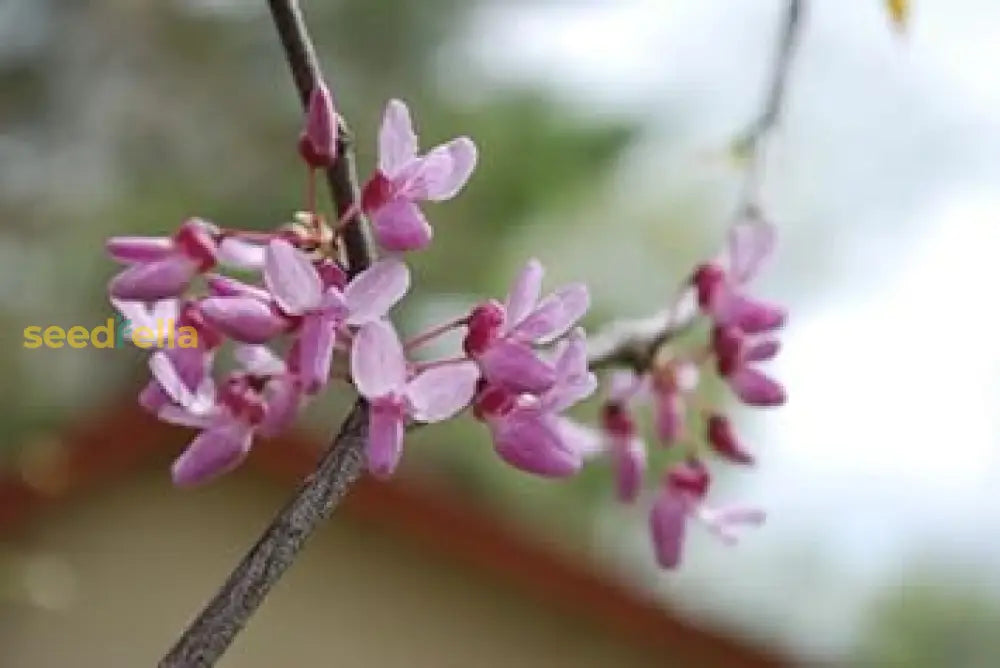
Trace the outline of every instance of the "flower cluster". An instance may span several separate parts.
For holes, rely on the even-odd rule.
[[[726,248],[716,260],[699,265],[675,304],[694,302],[707,325],[707,335],[686,347],[665,345],[654,354],[648,366],[640,371],[618,371],[612,374],[602,407],[599,449],[607,454],[616,472],[617,494],[622,502],[633,502],[639,497],[646,471],[646,446],[637,429],[634,409],[641,402],[651,406],[656,439],[665,447],[676,452],[675,464],[667,469],[657,489],[650,514],[650,527],[658,563],[668,568],[678,565],[688,519],[698,519],[728,544],[736,541],[735,526],[759,524],[765,519],[761,510],[742,507],[710,508],[705,502],[712,478],[704,460],[710,454],[737,465],[752,465],[753,457],[735,433],[729,418],[720,410],[707,404],[700,380],[709,372],[721,378],[743,404],[756,407],[779,406],[786,401],[783,387],[760,370],[757,365],[776,356],[780,346],[774,334],[785,322],[785,310],[750,295],[745,288],[773,251],[776,239],[772,226],[752,216],[732,226]],[[700,432],[688,423],[693,416],[701,426]]]
[[[359,202],[331,224],[316,210],[312,189],[314,172],[338,161],[339,119],[329,90],[320,83],[312,93],[297,148],[311,175],[307,209],[270,233],[223,228],[198,218],[187,219],[170,238],[114,237],[106,245],[111,256],[126,266],[108,284],[112,303],[136,326],[167,317],[198,332],[197,347],[157,349],[148,359],[152,377],[139,395],[140,405],[165,421],[199,430],[171,469],[177,485],[201,484],[234,468],[247,456],[256,437],[270,438],[288,428],[304,405],[337,381],[353,387],[370,405],[366,468],[377,477],[391,476],[400,462],[406,430],[411,424],[447,421],[467,408],[484,425],[501,460],[519,470],[550,478],[575,475],[595,453],[606,453],[616,466],[618,495],[624,502],[637,499],[645,476],[646,452],[631,411],[641,399],[653,405],[658,438],[667,447],[686,443],[681,463],[667,471],[650,516],[659,561],[666,567],[677,563],[686,518],[697,517],[728,541],[734,524],[760,522],[760,512],[742,509],[711,510],[704,503],[711,479],[685,420],[695,410],[705,414],[704,440],[723,458],[746,465],[751,459],[723,413],[700,406],[698,375],[709,362],[743,402],[757,407],[783,403],[784,390],[756,366],[777,354],[778,344],[770,334],[784,322],[784,311],[747,295],[745,287],[773,247],[773,231],[761,222],[737,225],[723,256],[698,268],[686,289],[712,327],[707,345],[683,351],[663,345],[645,368],[611,375],[598,431],[565,418],[564,411],[596,392],[598,381],[589,366],[585,333],[577,325],[589,307],[588,289],[582,284],[569,284],[542,297],[543,266],[532,258],[516,277],[504,301],[490,300],[424,332],[402,340],[388,316],[410,289],[411,275],[402,253],[427,248],[434,232],[418,203],[451,199],[466,185],[478,161],[475,143],[463,136],[420,154],[408,107],[398,99],[388,102],[379,133],[377,168],[364,185]],[[358,213],[366,214],[383,257],[352,276],[341,259],[340,235]],[[441,359],[421,359],[417,354],[426,343],[454,330],[463,333],[461,349]],[[222,375],[214,371],[222,352],[231,354],[235,368]],[[235,268],[242,279],[223,272]]]

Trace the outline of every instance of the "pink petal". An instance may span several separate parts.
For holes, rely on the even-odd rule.
[[[320,305],[323,287],[319,274],[307,256],[282,238],[269,242],[265,255],[264,282],[283,312],[289,315],[300,315],[308,310],[316,308]]]
[[[513,284],[505,302],[506,318],[508,329],[516,325],[533,310],[539,299],[544,272],[544,268],[538,260],[531,258],[518,275]]]
[[[227,276],[216,274],[206,274],[205,279],[210,293],[214,296],[231,297],[229,296],[248,297],[252,297],[262,302],[266,303],[271,301],[271,295],[268,291]]]
[[[166,351],[158,351],[150,356],[148,364],[154,378],[173,402],[193,413],[208,413],[214,405],[215,394],[213,385],[209,376],[202,377],[197,386],[192,386],[187,383],[187,379],[180,374],[176,365]]]
[[[406,251],[424,249],[431,241],[433,233],[432,229],[417,205],[407,199],[394,199],[371,213],[370,220],[375,238],[380,247],[388,251]]]
[[[719,290],[711,308],[712,315],[718,324],[735,326],[748,334],[756,334],[771,331],[784,325],[786,318],[786,311],[783,307],[760,300],[754,299],[726,290]]]
[[[336,337],[337,321],[322,314],[308,314],[303,318],[298,340],[299,361],[297,370],[307,394],[314,394],[324,387],[329,379]]]
[[[172,254],[152,262],[132,265],[113,278],[109,285],[109,292],[111,296],[122,300],[151,301],[177,297],[186,289],[190,281],[197,273],[199,268],[196,262],[180,254]]]
[[[583,464],[582,454],[570,448],[562,441],[556,424],[550,420],[545,420],[539,413],[516,410],[506,416],[494,421],[491,427],[495,448],[501,458],[510,465],[527,472],[546,477],[564,477],[572,475],[579,471]]]
[[[732,506],[715,509],[702,506],[698,511],[698,517],[711,532],[728,545],[735,545],[738,541],[739,536],[732,528],[739,526],[760,526],[765,520],[765,513],[760,509],[742,506]]]
[[[336,156],[337,124],[337,117],[332,96],[324,82],[317,81],[311,92],[306,115],[306,121],[303,137],[309,148],[304,152],[306,159],[312,167],[324,167],[330,164]]]
[[[231,470],[241,463],[249,452],[252,441],[252,427],[240,421],[226,421],[206,430],[197,436],[172,466],[172,476],[175,484],[181,486],[189,486],[203,483]]]
[[[476,165],[477,159],[477,149],[472,140],[466,137],[460,137],[440,146],[436,147],[421,159],[418,167],[407,179],[400,191],[400,195],[412,200],[444,201],[452,198],[464,187]]]
[[[106,241],[106,248],[110,256],[119,262],[130,263],[148,263],[165,258],[173,252],[175,247],[172,239],[164,237],[140,237],[120,236],[111,238]]]
[[[158,419],[169,424],[203,430],[211,428],[219,422],[220,417],[217,412],[212,412],[201,414],[193,413],[175,404],[168,403],[162,406],[156,413]]]
[[[553,423],[560,438],[566,447],[580,454],[583,459],[589,459],[599,454],[603,454],[605,450],[604,436],[597,430],[579,423],[572,419],[560,416],[553,416]]]
[[[200,390],[208,396],[212,390],[209,375],[215,354],[200,346],[195,348],[168,347],[161,351],[172,367],[168,373],[174,374],[180,383],[193,394]],[[143,408],[155,414],[159,413],[162,408],[175,400],[165,392],[154,376],[140,392],[138,402]]]
[[[479,374],[478,366],[472,362],[463,362],[428,369],[409,382],[407,386],[407,397],[412,408],[412,418],[422,422],[436,422],[449,419],[469,405],[475,392]]]
[[[391,475],[397,467],[401,457],[403,441],[404,417],[395,406],[381,406],[376,401],[371,408],[369,419],[369,438],[366,451],[368,471],[377,478],[385,478]]]
[[[236,345],[233,355],[237,362],[249,373],[257,376],[266,377],[282,374],[287,370],[284,362],[267,347],[262,345]]]
[[[553,367],[539,358],[531,348],[524,344],[502,339],[491,344],[477,359],[483,371],[483,375],[491,382],[514,392],[524,392],[539,394],[551,388],[556,378]]]
[[[374,321],[366,324],[359,329],[355,336],[351,352],[351,367],[353,380],[360,394],[371,400],[404,390],[406,379],[406,361],[401,343],[394,329],[389,323],[382,321]]]
[[[783,405],[786,401],[786,394],[784,389],[781,385],[758,370],[751,367],[742,367],[727,379],[730,386],[743,403],[753,406],[766,407]]]
[[[664,445],[672,445],[682,436],[685,426],[684,402],[681,394],[677,392],[668,392],[661,391],[654,394],[654,418],[657,435]]]
[[[747,346],[743,353],[743,360],[746,362],[755,362],[764,361],[772,359],[777,355],[781,348],[781,344],[779,340],[775,338],[766,338],[752,343]]]
[[[585,285],[573,284],[561,288],[541,301],[530,315],[512,329],[518,338],[542,344],[548,343],[560,337],[567,331],[582,317],[589,307],[589,293]]]
[[[264,437],[272,437],[284,431],[296,418],[301,401],[301,387],[299,383],[293,376],[287,375],[274,378],[265,385],[265,412],[263,421],[258,425],[258,432]]]
[[[379,170],[390,179],[394,177],[405,167],[416,158],[418,149],[417,138],[414,132],[410,115],[407,105],[402,100],[394,99],[387,104],[380,129],[378,141],[379,154],[378,161]]]
[[[544,409],[554,412],[560,412],[590,396],[597,389],[597,378],[588,368],[586,344],[582,330],[578,330],[572,334],[557,361],[555,367],[556,380],[553,386],[546,394],[543,401]]]
[[[348,311],[347,324],[360,325],[370,321],[382,318],[408,291],[410,284],[410,273],[406,265],[398,259],[389,258],[378,261],[352,279],[344,291],[344,300]]]
[[[217,257],[219,262],[233,268],[254,271],[261,271],[265,265],[265,249],[264,245],[248,242],[238,238],[228,237],[222,240],[218,246]]]
[[[228,337],[244,343],[257,344],[266,343],[289,328],[290,324],[288,320],[277,313],[269,305],[251,297],[208,297],[199,302],[199,308],[206,321]]]
[[[730,280],[739,285],[746,283],[755,276],[766,261],[773,253],[776,246],[776,230],[772,225],[761,220],[747,220],[736,224],[730,229],[728,241],[729,273]]]
[[[167,405],[171,404],[172,400],[163,390],[157,381],[154,379],[148,382],[139,393],[138,400],[138,404],[143,408],[151,413],[156,414],[162,410]]]
[[[650,528],[657,561],[661,567],[671,569],[679,565],[684,538],[686,517],[686,505],[680,496],[665,490],[660,493],[655,502],[650,515]]]
[[[615,467],[616,488],[618,499],[623,502],[633,502],[641,490],[646,468],[646,453],[645,446],[641,439],[635,437],[615,439],[615,443],[611,450],[611,454]]]

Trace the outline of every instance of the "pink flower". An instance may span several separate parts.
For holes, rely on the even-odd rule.
[[[760,509],[737,506],[718,508],[708,507],[704,502],[710,483],[708,471],[701,462],[694,460],[676,466],[668,471],[650,514],[650,527],[656,558],[662,568],[674,568],[679,565],[688,519],[697,519],[726,544],[735,544],[738,540],[734,528],[741,525],[761,525],[766,517]]]
[[[105,246],[113,258],[130,265],[112,279],[109,285],[109,293],[113,298],[132,301],[154,301],[181,296],[194,276],[209,269],[216,264],[218,229],[205,221],[193,218],[184,222],[172,238],[128,237],[112,237]]]
[[[264,404],[264,415],[257,429],[258,433],[265,437],[272,437],[284,431],[296,419],[302,400],[304,388],[301,379],[279,358],[267,347],[258,345],[239,345],[234,352],[234,356],[249,376],[263,383],[261,393]]]
[[[167,422],[202,430],[172,465],[172,476],[175,484],[182,486],[196,485],[208,481],[233,469],[243,461],[250,450],[255,429],[262,422],[265,412],[263,401],[243,374],[233,374],[218,391],[208,377],[195,392],[191,392],[178,374],[168,357],[161,351],[150,357],[150,367],[156,380],[173,401],[159,409],[158,417]]]
[[[491,384],[502,386],[513,392],[541,393],[547,390],[555,380],[555,372],[551,365],[538,357],[532,346],[550,343],[561,337],[579,320],[589,307],[589,294],[585,285],[570,284],[539,300],[544,269],[537,260],[531,259],[516,279],[504,305],[490,301],[475,308],[470,316],[468,333],[464,342],[465,351],[478,362],[484,375]]]
[[[179,308],[177,299],[161,300],[148,306],[140,302],[133,302],[111,299],[112,303],[127,320],[131,329],[143,327],[159,332],[170,326],[179,331],[183,327],[193,327],[197,335],[196,345],[191,347],[168,346],[165,339],[155,340],[154,345],[161,346],[163,353],[177,370],[179,377],[192,393],[209,375],[216,351],[223,341],[221,334],[205,322],[194,302],[187,302]],[[149,381],[139,395],[139,404],[151,413],[156,413],[171,400],[155,378]]]
[[[779,406],[786,402],[786,394],[782,385],[750,364],[772,358],[779,350],[780,345],[778,341],[771,338],[749,337],[735,326],[716,326],[712,334],[712,350],[716,356],[717,370],[740,400],[747,405],[762,407]]]
[[[317,81],[312,90],[307,108],[305,125],[299,140],[299,153],[311,168],[324,168],[332,164],[336,157],[338,130],[338,118],[332,95],[323,81]]]
[[[385,321],[376,320],[365,323],[356,333],[351,352],[351,370],[358,392],[370,402],[369,439],[367,449],[368,470],[377,477],[387,477],[395,471],[402,453],[403,433],[408,418],[427,423],[442,421],[454,416],[471,402],[479,375],[476,365],[470,362],[461,362],[434,367],[410,377],[402,345],[393,327]]]
[[[434,148],[423,156],[418,156],[418,144],[407,105],[399,100],[391,100],[387,105],[379,134],[378,147],[378,169],[365,186],[362,197],[362,209],[369,214],[375,237],[381,247],[390,251],[402,251],[422,249],[428,245],[432,237],[432,229],[416,203],[420,201],[443,201],[453,198],[469,179],[477,160],[477,148],[470,138],[461,137]]]
[[[735,326],[747,333],[756,334],[780,328],[785,322],[786,314],[782,307],[749,297],[742,291],[746,284],[756,276],[760,269],[773,252],[776,244],[776,234],[772,225],[760,220],[750,220],[736,224],[731,228],[726,249],[718,260],[701,265],[696,271],[692,279],[697,295],[699,305],[719,326]]]
[[[342,291],[337,285],[329,285],[307,256],[282,238],[270,242],[266,251],[264,274],[265,290],[223,278],[215,279],[211,288],[222,295],[203,299],[200,308],[209,321],[230,337],[245,343],[262,344],[285,331],[296,330],[298,357],[295,364],[307,393],[315,393],[327,383],[338,328],[346,325],[357,326],[383,317],[405,294],[409,287],[409,270],[397,259],[382,259],[354,277]]]
[[[539,395],[525,393],[515,394],[503,386],[486,384],[477,400],[477,416],[484,420],[490,429],[496,450],[502,459],[515,468],[546,477],[564,477],[578,473],[590,448],[586,440],[560,413],[590,395],[596,388],[596,378],[587,368],[586,345],[582,331],[577,330],[569,339],[559,353],[554,368],[555,379],[550,388]]]
[[[685,416],[686,408],[685,396],[695,391],[699,381],[699,373],[696,365],[688,361],[677,359],[655,367],[650,374],[651,378],[650,387],[654,409],[654,422],[657,434],[663,444],[672,445],[683,437],[686,426]]]
[[[615,471],[616,489],[619,500],[626,503],[634,501],[641,490],[646,469],[646,447],[644,442],[638,435],[633,414],[630,407],[630,402],[637,394],[642,383],[632,372],[621,371],[612,376],[608,396],[603,408],[601,418],[601,428]]]

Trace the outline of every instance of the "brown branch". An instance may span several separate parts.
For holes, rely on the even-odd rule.
[[[292,499],[270,524],[257,542],[233,571],[225,583],[188,627],[159,665],[163,668],[213,666],[262,602],[272,587],[292,563],[307,539],[330,514],[362,471],[368,424],[368,406],[359,399],[316,469],[305,481]],[[269,0],[270,9],[303,106],[307,105],[313,85],[321,76],[314,50],[296,0]],[[338,143],[338,160],[325,172],[334,203],[340,216],[353,209],[359,196],[350,131],[341,119]],[[365,222],[360,214],[355,213],[344,228],[343,235],[348,271],[353,274],[371,265],[372,253]]]

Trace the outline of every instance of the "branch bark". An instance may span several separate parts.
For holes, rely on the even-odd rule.
[[[306,540],[331,513],[363,470],[368,426],[368,406],[360,399],[353,408],[315,470],[303,483],[294,497],[277,516],[201,612],[190,624],[159,664],[163,668],[213,666],[262,602],[271,588],[293,562]],[[314,83],[322,78],[317,59],[297,0],[269,0],[270,10],[303,107],[307,106]],[[341,119],[338,137],[338,159],[325,173],[338,217],[354,209],[359,196],[351,133]],[[372,253],[366,224],[360,213],[354,213],[345,224],[343,235],[348,272],[354,274],[371,265]]]
[[[359,399],[313,473],[305,481],[220,588],[160,662],[160,668],[203,667],[214,665],[263,601],[269,591],[295,559],[307,539],[331,513],[363,470],[368,427],[368,406]],[[693,322],[697,310],[685,299],[686,290],[679,301],[670,308],[649,318],[613,323],[592,337],[587,357],[593,370],[614,366],[628,366],[641,369],[648,365],[659,347]],[[339,217],[353,211],[342,233],[348,270],[352,275],[371,265],[373,253],[365,220],[355,207],[359,194],[350,129],[340,119],[338,160],[325,173]],[[778,120],[801,17],[803,0],[789,0],[774,70],[764,110],[746,136],[752,162],[747,172],[744,202],[737,216],[755,211],[760,144]],[[322,75],[297,0],[267,0],[303,107],[307,105],[314,84]]]

